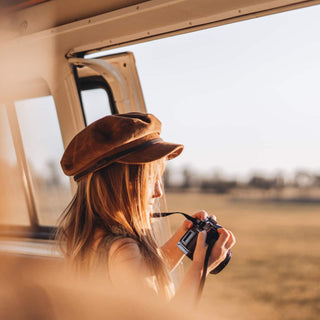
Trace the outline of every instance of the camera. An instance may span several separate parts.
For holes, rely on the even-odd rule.
[[[222,228],[222,226],[216,223],[210,216],[202,220],[198,219],[195,221],[193,221],[193,225],[183,236],[180,240],[177,245],[183,253],[187,255],[192,261],[193,255],[196,245],[197,239],[199,232],[205,230],[207,233],[206,243],[213,246],[213,244],[217,241],[219,237],[219,233],[216,231],[220,228]],[[232,255],[231,250],[229,250],[226,257],[224,261],[219,264],[215,269],[210,272],[212,274],[216,274],[223,270],[230,260]]]

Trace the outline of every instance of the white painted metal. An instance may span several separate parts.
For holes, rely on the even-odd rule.
[[[97,59],[70,58],[69,62],[74,65],[83,66],[78,71],[80,78],[96,75],[102,76],[111,87],[116,106],[119,113],[123,113],[133,111],[140,111],[145,112],[146,110],[141,87],[137,71],[133,54],[129,52],[115,55],[101,57]]]
[[[37,256],[49,258],[61,258],[62,255],[58,248],[56,243],[53,241],[45,241],[25,239],[19,240],[10,240],[0,239],[0,253],[8,253],[13,254],[33,256]]]
[[[29,215],[30,225],[34,223],[38,224],[37,206],[36,205],[34,189],[31,176],[30,170],[28,164],[23,146],[22,138],[20,130],[17,116],[15,106],[13,102],[6,104],[6,108],[11,131],[15,150],[17,159],[17,163],[18,171],[22,181],[22,184],[27,206]]]
[[[215,26],[265,15],[299,8],[319,4],[320,0],[309,0],[305,1],[297,0],[227,0],[223,1],[213,0],[153,0],[130,6],[130,0],[123,7],[116,10],[105,11],[102,6],[98,14],[73,22],[74,14],[70,12],[70,18],[66,17],[64,23],[59,22],[60,12],[44,10],[43,14],[52,15],[51,21],[45,29],[39,25],[20,33],[19,43],[44,43],[53,39],[57,45],[58,54],[71,56],[80,52],[90,52],[104,48],[110,48],[126,44],[174,35]],[[29,15],[16,15],[14,25],[25,24],[30,25],[36,24],[36,19],[28,20]],[[60,0],[55,1],[57,8],[69,8]],[[81,7],[83,13],[86,8],[91,13],[91,6],[89,2]],[[38,6],[46,8],[45,3]],[[33,10],[40,10],[38,7]],[[78,2],[74,5],[78,7]]]
[[[123,112],[129,112],[130,110],[129,88],[125,78],[123,74],[119,71],[117,67],[106,61],[97,59],[88,59],[76,58],[72,58],[68,60],[71,63],[78,66],[87,66],[93,69],[105,79],[109,84],[112,88],[113,93],[115,101],[117,108]]]

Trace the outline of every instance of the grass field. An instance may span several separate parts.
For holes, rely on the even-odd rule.
[[[212,319],[263,320],[316,320],[320,319],[320,204],[290,204],[247,202],[233,202],[230,197],[211,194],[187,193],[166,193],[168,211],[177,210],[191,214],[204,208],[209,214],[215,214],[220,224],[233,231],[237,239],[237,243],[233,249],[233,257],[228,267],[216,276],[210,275],[207,279],[201,303],[201,307],[212,314]],[[174,229],[184,221],[182,217],[174,216],[169,218]],[[189,262],[184,260],[185,268]]]

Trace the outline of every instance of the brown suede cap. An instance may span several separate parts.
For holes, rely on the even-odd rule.
[[[160,137],[161,127],[161,123],[154,115],[137,112],[107,116],[96,121],[78,133],[72,140],[67,147],[61,160],[61,166],[65,174],[69,176],[73,176],[77,180],[89,173],[97,171],[115,162],[130,164],[140,164],[150,162],[165,157],[169,160],[174,158],[180,154],[183,149],[183,145],[165,142]]]

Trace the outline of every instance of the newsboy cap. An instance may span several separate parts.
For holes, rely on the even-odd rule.
[[[68,176],[73,176],[76,181],[91,172],[97,171],[115,162],[129,164],[141,164],[150,162],[165,157],[169,160],[178,156],[183,151],[183,145],[165,142],[160,137],[161,127],[161,123],[154,115],[137,112],[131,112],[131,113],[112,115],[102,118],[94,122],[78,133],[72,140],[67,147],[61,160],[61,166],[64,172]]]

